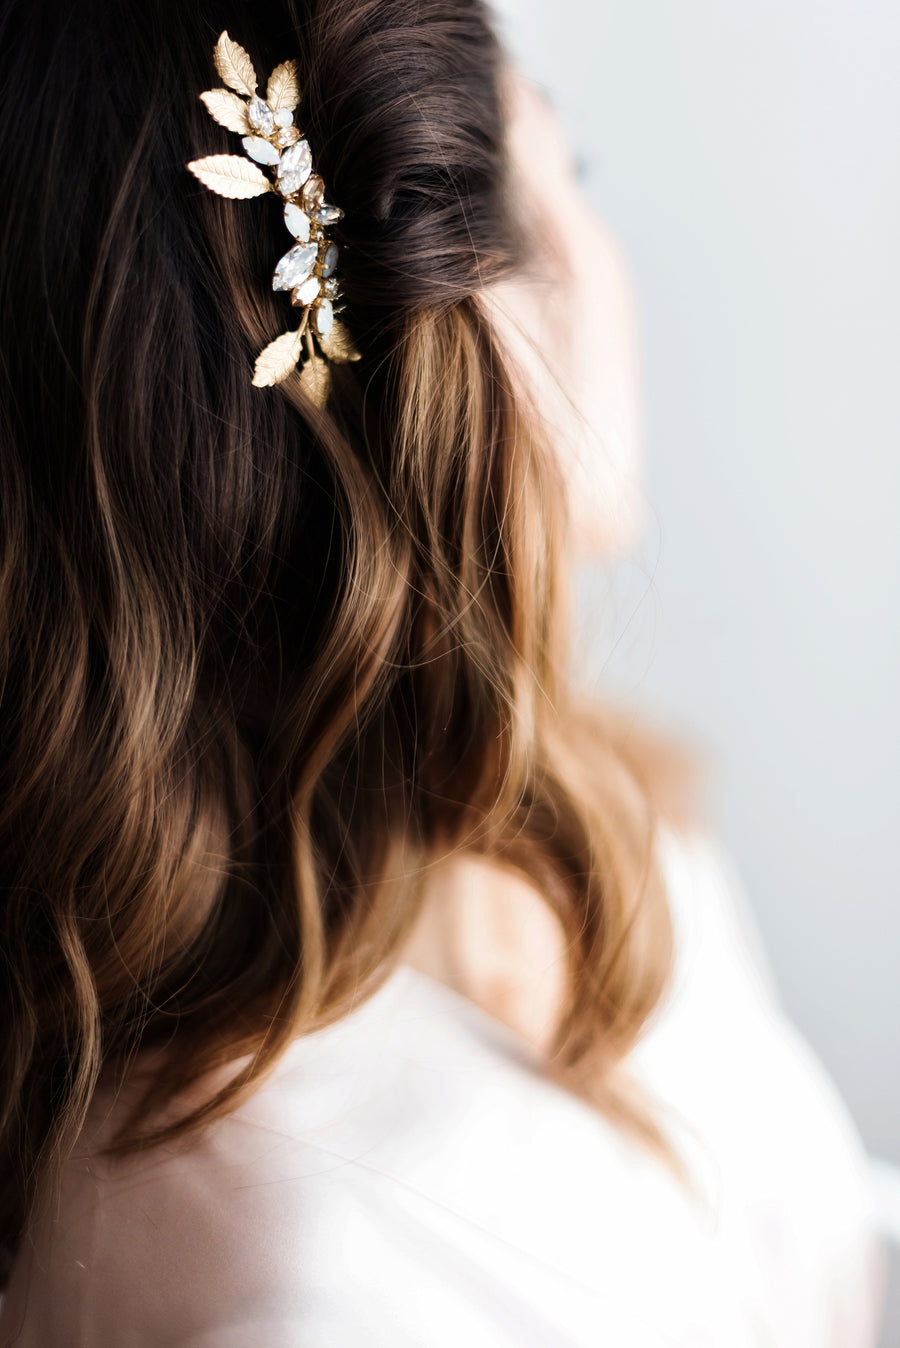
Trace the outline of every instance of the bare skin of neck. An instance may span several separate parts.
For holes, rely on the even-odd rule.
[[[550,907],[523,875],[478,857],[462,854],[443,864],[430,882],[421,916],[404,950],[402,961],[460,993],[507,1026],[541,1054],[548,1048],[565,987],[565,973],[562,930]]]

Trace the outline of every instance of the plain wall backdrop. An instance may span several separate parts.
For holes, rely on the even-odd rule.
[[[890,0],[500,0],[500,28],[523,67],[553,97],[584,166],[585,191],[615,231],[631,267],[640,305],[651,522],[639,554],[610,575],[594,566],[580,577],[581,610],[595,679],[687,728],[715,758],[714,820],[733,851],[788,1010],[835,1078],[873,1152],[900,1163],[900,398],[900,5]]]

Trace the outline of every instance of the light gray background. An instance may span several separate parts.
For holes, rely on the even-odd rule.
[[[900,545],[900,318],[900,3],[885,0],[500,0],[501,28],[526,70],[552,94],[586,167],[586,191],[614,229],[632,266],[641,313],[652,520],[641,554],[619,570],[614,586],[598,568],[582,576],[582,608],[597,677],[691,731],[715,761],[714,815],[737,860],[788,1009],[841,1087],[871,1151],[900,1163]]]

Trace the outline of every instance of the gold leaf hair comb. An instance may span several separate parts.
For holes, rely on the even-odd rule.
[[[327,227],[342,218],[343,211],[325,201],[325,185],[313,168],[310,146],[294,123],[294,112],[300,100],[296,62],[290,59],[276,67],[268,81],[265,100],[257,94],[257,75],[246,51],[222,32],[212,57],[225,88],[209,90],[199,96],[216,122],[241,135],[247,158],[235,155],[214,155],[190,162],[187,167],[208,189],[231,199],[247,199],[273,192],[283,200],[284,221],[295,242],[274,268],[272,289],[291,292],[292,305],[302,310],[299,327],[276,338],[257,356],[252,382],[257,387],[271,386],[285,379],[302,360],[301,385],[319,407],[325,404],[331,382],[328,362],[341,363],[359,358],[345,329],[334,316],[339,309],[340,290],[335,275],[339,249],[328,237]],[[274,180],[260,166],[274,169]]]

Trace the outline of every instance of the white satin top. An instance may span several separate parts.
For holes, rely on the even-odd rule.
[[[664,1167],[589,1107],[543,1077],[534,1054],[518,1036],[455,991],[404,964],[373,997],[338,1024],[296,1041],[247,1103],[188,1143],[112,1164],[94,1154],[116,1111],[102,1095],[53,1205],[23,1246],[0,1319],[0,1342],[30,1348],[661,1348],[874,1348],[885,1276],[865,1158],[857,1134],[829,1077],[782,1011],[739,892],[720,853],[708,839],[665,836],[661,845],[676,929],[677,959],[671,990],[633,1053],[632,1068],[661,1104],[663,1124],[691,1169],[702,1199],[691,1199]]]

